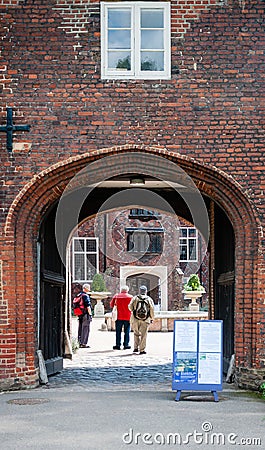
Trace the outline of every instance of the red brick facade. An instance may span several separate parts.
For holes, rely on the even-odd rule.
[[[209,262],[205,247],[205,243],[199,232],[197,246],[199,264],[179,261],[179,226],[191,226],[193,225],[172,215],[160,213],[158,220],[149,220],[145,223],[137,218],[130,217],[130,210],[122,210],[114,213],[110,212],[105,215],[97,215],[96,222],[94,217],[85,220],[74,234],[74,236],[83,237],[99,237],[99,271],[104,274],[107,290],[113,293],[119,292],[120,286],[120,266],[143,266],[143,273],[145,266],[154,266],[163,264],[168,267],[168,296],[167,298],[168,310],[184,310],[188,305],[190,300],[184,301],[182,292],[184,282],[193,271],[197,272],[198,264],[200,268],[199,273],[200,279],[206,289],[206,293],[203,297],[203,305],[207,307],[208,303],[208,266]],[[126,229],[131,228],[140,229],[150,229],[163,228],[161,253],[129,253],[127,247],[127,240]],[[159,302],[158,285],[158,279],[155,287],[150,294],[157,305]],[[73,292],[76,293],[81,288],[80,284],[73,282]],[[107,312],[109,309],[109,302],[105,300],[104,305]],[[129,291],[133,295],[137,295],[137,290]],[[183,274],[178,275],[177,268],[181,269]],[[107,226],[104,232],[104,219],[106,220]],[[107,247],[107,251],[103,249],[103,247]]]
[[[1,91],[0,126],[6,122],[6,106],[13,107],[14,125],[31,124],[30,132],[18,132],[14,134],[12,155],[7,153],[5,133],[0,132],[1,209],[0,304],[0,387],[4,389],[37,385],[38,379],[37,348],[37,242],[40,225],[45,213],[60,197],[66,185],[77,172],[90,163],[107,155],[125,154],[130,166],[130,154],[137,152],[148,155],[158,155],[176,164],[189,174],[202,194],[220,206],[232,224],[235,237],[235,349],[239,384],[253,387],[250,373],[262,380],[265,363],[264,335],[265,331],[264,300],[265,265],[264,260],[264,121],[265,103],[264,74],[265,60],[264,1],[212,0],[172,1],[172,38],[171,45],[172,75],[170,80],[140,81],[100,80],[100,18],[98,1],[20,0],[0,0],[0,31],[1,35],[0,86]],[[106,167],[101,167],[97,175],[106,180]]]

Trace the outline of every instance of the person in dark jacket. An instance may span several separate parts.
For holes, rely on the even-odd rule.
[[[115,323],[116,329],[116,345],[112,347],[115,350],[121,350],[121,336],[122,330],[124,327],[124,336],[123,349],[129,349],[131,348],[129,344],[130,338],[130,321],[131,313],[128,308],[128,306],[132,298],[132,295],[128,294],[129,289],[127,285],[121,288],[121,292],[113,297],[109,306],[113,309],[116,304],[117,310],[117,319]]]
[[[84,305],[84,313],[80,316],[78,318],[79,322],[78,329],[78,337],[79,347],[82,348],[91,348],[89,347],[91,346],[87,345],[90,332],[90,324],[92,320],[92,312],[90,294],[89,296],[90,290],[90,285],[88,284],[84,284],[82,288],[82,297]]]

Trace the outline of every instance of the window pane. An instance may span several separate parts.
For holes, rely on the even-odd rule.
[[[142,30],[141,33],[141,49],[162,49],[164,48],[163,35],[163,31],[157,30]]]
[[[108,33],[108,48],[113,49],[130,49],[131,45],[130,38],[131,33],[127,30],[109,30]]]
[[[141,52],[141,70],[144,71],[163,71],[164,69],[164,53],[162,52],[149,52],[143,51],[145,52]]]
[[[130,28],[131,24],[131,12],[128,10],[117,10],[109,9],[108,14],[108,28]]]
[[[147,239],[145,235],[143,235],[139,234],[138,239],[139,244],[138,249],[141,253],[145,253],[147,250],[149,243],[149,239],[147,242]]]
[[[128,234],[127,239],[127,251],[133,251],[134,247],[133,238],[132,234]]]
[[[157,234],[152,234],[154,235],[150,235],[151,243],[151,244],[149,247],[148,251],[152,253],[161,253],[162,245],[162,239],[161,235]]]
[[[180,260],[187,260],[187,247],[180,246]]]
[[[164,14],[163,10],[146,10],[146,9],[141,11],[141,27],[144,28],[163,28],[164,26]]]
[[[87,263],[89,267],[91,267],[96,268],[96,254],[87,254]]]
[[[141,242],[140,237],[139,235],[134,233],[133,236],[133,251],[136,252],[140,252],[141,250]]]
[[[85,278],[84,261],[84,255],[82,254],[75,254],[74,257],[74,276],[75,280],[84,280]]]
[[[140,233],[135,232],[132,234],[133,246],[133,247],[131,251],[136,252],[142,253],[146,253],[148,251],[150,244],[150,239],[148,233],[144,233],[140,232]]]
[[[187,237],[187,229],[185,228],[180,228],[180,236],[183,237]]]
[[[74,251],[84,251],[84,239],[75,239],[74,242]]]
[[[87,271],[86,278],[87,280],[91,280],[96,272],[96,255],[87,255]]]
[[[189,242],[189,259],[192,260],[196,260],[196,240],[194,239],[190,239]]]
[[[194,228],[189,228],[188,232],[189,230],[189,236],[192,237],[196,237],[196,229]]]
[[[89,252],[96,252],[96,240],[93,239],[93,240],[88,239],[86,242],[86,251]]]
[[[133,251],[138,252],[142,251],[141,250],[141,240],[139,234],[134,233],[133,236],[133,240],[134,244]]]
[[[162,236],[160,235],[158,235],[156,241],[156,252],[161,253],[162,253]]]
[[[142,253],[161,253],[163,245],[163,236],[159,233],[150,233],[147,231],[135,231],[135,232],[127,234],[127,251]]]
[[[144,233],[143,236],[141,249],[142,253],[146,253],[148,250],[150,246],[150,238],[148,234],[146,233]]]
[[[115,68],[127,70],[131,70],[131,57],[130,52],[110,52],[112,51],[108,52],[108,67],[111,68]]]

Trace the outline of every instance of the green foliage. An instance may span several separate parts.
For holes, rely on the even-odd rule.
[[[142,62],[141,63],[141,70],[146,71],[153,71],[157,70],[156,67],[156,65],[154,61],[150,60],[146,60]]]
[[[131,68],[130,59],[128,55],[127,57],[123,59],[119,59],[116,67],[117,68],[130,70]]]
[[[265,399],[265,382],[264,382],[260,385],[259,389],[261,393],[263,398]]]
[[[184,290],[189,291],[204,291],[204,287],[201,284],[199,278],[197,274],[191,274],[188,281],[184,286]]]
[[[91,286],[91,290],[94,292],[106,292],[106,286],[105,281],[102,274],[98,273],[94,275],[93,280]]]

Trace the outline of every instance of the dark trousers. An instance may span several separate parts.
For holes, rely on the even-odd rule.
[[[91,320],[89,316],[86,314],[83,316],[79,316],[78,336],[78,340],[79,344],[83,345],[87,345],[89,335],[90,331],[90,324]]]
[[[121,346],[121,337],[122,329],[124,326],[124,340],[123,344],[125,348],[126,347],[129,346],[130,334],[130,321],[128,320],[116,320],[115,324],[116,328],[116,346],[119,347]]]

